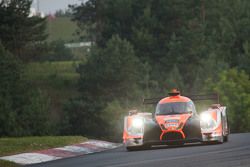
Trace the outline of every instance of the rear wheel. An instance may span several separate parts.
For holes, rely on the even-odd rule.
[[[224,136],[223,135],[224,141],[224,142],[228,142],[228,135]]]
[[[219,144],[222,144],[223,143],[225,138],[224,134],[225,128],[224,130],[224,125],[225,123],[222,118],[223,118],[222,113],[221,116],[221,120],[222,130],[221,128],[222,132],[220,139],[218,141]]]

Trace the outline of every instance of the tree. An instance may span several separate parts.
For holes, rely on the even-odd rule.
[[[195,0],[115,0],[89,0],[79,6],[73,7],[73,17],[83,31],[88,31],[91,37],[91,41],[95,42],[97,51],[90,56],[88,63],[80,68],[81,74],[81,91],[91,96],[96,95],[99,100],[114,105],[113,97],[118,96],[122,96],[117,99],[121,107],[122,107],[122,97],[128,97],[116,89],[130,83],[120,78],[118,82],[108,82],[116,78],[126,70],[125,66],[118,68],[120,70],[112,70],[113,60],[118,61],[117,57],[112,56],[117,47],[110,47],[110,41],[116,35],[129,43],[133,49],[134,56],[142,65],[143,74],[135,90],[142,96],[162,96],[166,95],[166,88],[178,87],[187,94],[200,92],[209,86],[204,82],[209,78],[218,82],[222,77],[220,73],[231,68],[245,71],[247,77],[249,74],[249,63],[250,59],[249,55],[249,29],[242,27],[248,27],[250,15],[249,8],[250,2],[246,0],[217,0],[213,1]],[[91,71],[86,69],[93,69],[96,67],[102,67],[104,68]],[[130,99],[128,99],[128,105],[134,102]],[[234,99],[228,99],[228,103]],[[223,88],[223,84],[221,83],[220,87]],[[110,107],[106,110],[113,109]],[[249,126],[244,124],[245,127]]]
[[[0,39],[4,47],[15,55],[20,58],[25,59],[25,55],[22,55],[22,51],[27,44],[42,41],[48,36],[45,34],[46,24],[46,18],[41,18],[37,16],[29,17],[31,4],[32,4],[32,0],[2,0],[0,3]]]
[[[60,9],[56,11],[55,16],[58,17],[72,17],[72,11],[69,9],[71,8],[64,10]]]
[[[18,136],[41,135],[45,135],[49,133],[49,127],[48,98],[38,90],[34,88],[24,79],[23,74],[22,65],[20,61],[14,56],[4,49],[0,43],[0,136]]]
[[[102,49],[98,49],[92,52],[92,54],[89,58],[87,64],[84,64],[79,67],[78,71],[81,75],[79,84],[81,92],[85,95],[93,97],[100,96],[107,101],[112,100],[116,98],[131,98],[135,95],[133,94],[140,77],[140,68],[141,64],[138,59],[134,54],[133,48],[127,40],[122,40],[119,36],[115,35],[107,42],[107,47]]]
[[[226,105],[227,107],[228,114],[229,118],[230,128],[232,132],[248,132],[250,129],[250,122],[249,124],[250,116],[250,82],[249,75],[248,75],[243,71],[238,71],[235,69],[230,69],[232,70],[225,71],[221,73],[220,72],[219,79],[217,82],[212,82],[212,80],[209,81],[209,85],[211,86],[212,90],[218,93],[219,93],[222,104]]]
[[[0,124],[1,122],[0,131],[0,135],[7,135],[11,133],[9,132],[16,133],[17,131],[18,126],[16,126],[17,108],[16,108],[12,106],[17,106],[18,101],[17,103],[16,101],[18,98],[17,90],[19,90],[19,84],[21,71],[21,67],[19,63],[10,53],[5,51],[5,50],[0,43],[0,81],[1,79],[0,86]]]
[[[82,135],[90,137],[97,136],[102,137],[106,135],[108,130],[103,127],[107,127],[107,122],[104,122],[101,118],[101,112],[104,108],[104,104],[100,101],[98,99],[94,99],[87,97],[84,97],[76,99],[71,99],[65,104],[63,116],[64,119],[61,121],[60,130],[61,128],[61,133],[65,135]],[[101,130],[99,129],[102,128]]]
[[[18,114],[17,121],[18,125],[22,128],[17,134],[20,136],[42,136],[51,134],[52,130],[51,128],[53,124],[50,119],[51,113],[49,112],[50,100],[41,90],[37,89],[31,89],[27,91],[27,92],[22,98],[24,99],[24,103],[22,104],[21,109]]]
[[[212,2],[206,1],[206,5],[209,10],[207,10],[206,24],[207,28],[206,29],[206,33],[210,36],[214,43],[214,46],[216,46],[216,51],[219,56],[217,57],[228,63],[230,68],[237,68],[246,71],[249,75],[249,65],[250,58],[248,52],[248,44],[250,36],[250,30],[244,27],[250,27],[250,20],[249,22],[250,14],[249,10],[250,2],[246,0],[216,0]]]
[[[141,71],[141,64],[135,56],[134,53],[133,48],[128,41],[122,40],[119,36],[115,35],[107,42],[107,47],[102,49],[92,50],[91,54],[86,64],[81,64],[78,70],[80,77],[79,84],[81,95],[80,99],[70,100],[65,107],[65,118],[67,118],[63,124],[66,130],[62,130],[73,134],[82,134],[92,136],[107,136],[114,130],[109,126],[114,125],[112,116],[107,119],[107,113],[113,112],[115,110],[108,105],[113,103],[116,100],[122,105],[128,107],[127,102],[137,98],[137,87],[139,83]],[[100,126],[103,127],[100,133]],[[117,103],[114,103],[118,107]],[[112,111],[108,110],[112,108]]]
[[[207,55],[205,30],[201,14],[201,2],[196,0],[187,1],[183,0],[175,0],[165,1],[161,0],[157,1],[147,0],[119,0],[115,1],[109,0],[100,1],[96,0],[90,0],[78,7],[73,8],[74,18],[80,25],[92,25],[88,27],[84,27],[84,29],[91,27],[91,32],[96,34],[95,43],[96,41],[98,47],[104,47],[108,44],[106,43],[114,34],[118,34],[121,38],[128,40],[134,48],[136,57],[138,57],[143,64],[148,64],[152,70],[149,78],[157,82],[160,87],[166,84],[167,78],[172,68],[177,67],[182,76],[186,91],[192,89],[193,83],[196,78],[195,74],[197,70],[201,65],[201,62],[208,57]],[[185,71],[190,71],[189,73],[185,73]]]
[[[98,32],[96,28],[97,16],[97,1],[99,0],[88,0],[88,1],[84,3],[80,6],[74,6],[76,5],[70,6],[71,10],[72,8],[73,20],[77,22],[78,26],[79,27],[81,31],[86,31],[88,35],[86,38],[91,41],[97,41],[97,35],[99,38],[99,30]],[[77,33],[80,34],[80,32]],[[81,38],[83,38],[82,36]]]
[[[106,108],[105,108],[101,114],[102,121],[103,119],[106,124],[106,128],[104,129],[108,129],[105,135],[108,136],[109,139],[112,139],[116,141],[121,141],[121,138],[124,126],[124,116],[128,114],[127,113],[126,109],[119,101],[115,100],[112,102],[107,104]]]

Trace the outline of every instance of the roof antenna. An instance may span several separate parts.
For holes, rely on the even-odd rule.
[[[180,91],[176,88],[175,88],[171,90],[172,91],[168,93],[170,97],[171,96],[176,96],[180,95]]]

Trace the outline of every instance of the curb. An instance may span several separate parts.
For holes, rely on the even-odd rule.
[[[113,143],[104,141],[94,140],[89,140],[89,141],[78,144],[67,146],[55,148],[28,153],[24,153],[10,156],[0,157],[1,160],[5,160],[9,161],[14,162],[21,165],[27,165],[41,163],[55,160],[73,157],[77,157],[76,156],[89,154],[103,151],[116,148],[121,146],[121,144]]]

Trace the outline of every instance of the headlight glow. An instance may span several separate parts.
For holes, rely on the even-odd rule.
[[[205,130],[211,130],[215,128],[216,128],[217,124],[216,122],[209,113],[202,113],[200,116],[200,124],[202,129]]]
[[[212,118],[210,114],[206,113],[202,113],[200,116],[202,122],[207,123],[210,121],[211,121]]]
[[[132,121],[132,127],[137,128],[142,128],[142,127],[144,123],[143,124],[143,119],[141,118],[134,118]]]

